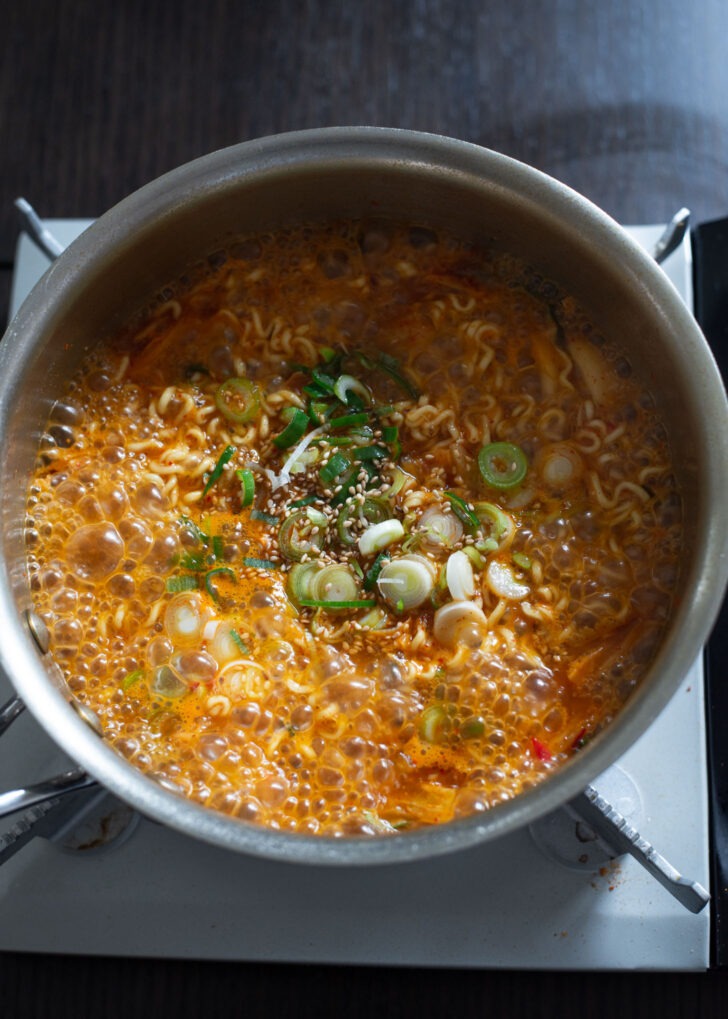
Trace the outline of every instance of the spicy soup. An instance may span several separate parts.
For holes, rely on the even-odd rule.
[[[486,810],[542,780],[614,718],[651,659],[670,611],[681,535],[680,504],[663,425],[616,342],[595,332],[575,302],[510,258],[486,253],[424,228],[345,222],[242,239],[171,288],[135,324],[92,350],[50,420],[28,496],[27,547],[33,602],[51,632],[51,651],[75,696],[98,713],[108,742],[159,783],[207,806],[271,828],[329,835],[373,835],[432,825]]]

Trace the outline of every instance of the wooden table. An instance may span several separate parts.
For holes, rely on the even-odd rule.
[[[390,125],[437,132],[477,142],[533,164],[576,188],[622,222],[662,221],[687,204],[697,222],[728,215],[728,4],[723,0],[601,0],[264,0],[178,0],[174,3],[123,0],[107,5],[91,0],[8,0],[2,5],[0,79],[0,317],[6,312],[17,223],[12,200],[22,193],[45,216],[92,217],[153,177],[207,151],[261,135],[307,127],[340,124]],[[516,1016],[718,1015],[725,973],[697,977],[382,971],[305,967],[142,962],[10,956],[0,960],[0,999],[6,1016],[253,1015]]]

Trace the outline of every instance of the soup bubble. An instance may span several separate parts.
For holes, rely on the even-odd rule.
[[[107,522],[98,522],[83,526],[72,535],[66,545],[66,554],[68,565],[75,575],[81,579],[93,581],[103,579],[115,571],[124,553],[124,543],[115,526]]]

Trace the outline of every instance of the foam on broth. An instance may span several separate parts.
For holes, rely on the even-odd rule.
[[[50,628],[52,652],[75,695],[99,714],[108,741],[142,770],[195,801],[271,828],[320,834],[373,835],[434,824],[488,809],[540,781],[616,715],[651,659],[671,608],[681,534],[680,505],[663,426],[615,340],[597,335],[574,302],[509,258],[492,256],[424,228],[347,222],[245,238],[169,291],[138,322],[93,350],[52,414],[28,495],[28,564],[35,606]]]

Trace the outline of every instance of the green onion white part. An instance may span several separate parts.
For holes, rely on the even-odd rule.
[[[463,537],[463,525],[456,515],[451,511],[447,512],[435,505],[425,510],[418,523],[417,530],[421,535],[423,544],[435,550],[451,548]]]
[[[510,567],[503,563],[492,559],[486,570],[486,582],[491,591],[499,598],[515,601],[519,601],[527,597],[530,593],[530,587],[518,581]]]
[[[472,598],[475,593],[475,581],[471,561],[464,551],[456,551],[449,556],[446,567],[446,577],[447,585],[453,600],[466,600]]]
[[[414,554],[404,556],[391,560],[384,565],[377,580],[377,587],[382,598],[393,606],[398,606],[403,610],[410,610],[423,604],[430,596],[434,587],[436,576],[436,569],[425,557]]]
[[[367,556],[375,554],[403,537],[405,532],[402,523],[397,519],[392,518],[388,520],[369,526],[360,537],[358,544],[361,554]]]
[[[474,602],[457,600],[450,602],[438,609],[434,616],[433,633],[436,640],[443,645],[453,647],[457,645],[466,631],[471,631],[475,629],[484,633],[487,628],[487,621],[483,612]]]

